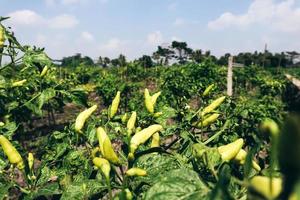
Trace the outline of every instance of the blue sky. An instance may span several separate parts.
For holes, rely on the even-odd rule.
[[[300,0],[216,0],[212,1],[196,0],[37,0],[1,0],[0,14],[12,18],[5,24],[11,26],[22,43],[45,47],[48,54],[53,58],[59,58],[77,53],[94,57],[102,56],[117,57],[121,52],[131,59],[136,58],[144,54],[150,54],[156,49],[157,45],[168,44],[173,40],[186,41],[193,48],[198,48],[209,51],[218,56],[228,52],[233,53],[258,50],[262,51],[266,42],[270,51],[300,50]]]

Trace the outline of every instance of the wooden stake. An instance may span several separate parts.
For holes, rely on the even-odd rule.
[[[232,88],[233,84],[232,79],[233,74],[232,70],[233,66],[233,58],[231,55],[228,59],[228,66],[227,81],[227,94],[228,96],[232,96],[233,91]]]

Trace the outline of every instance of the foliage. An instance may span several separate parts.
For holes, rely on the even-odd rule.
[[[272,118],[281,125],[286,113],[286,104],[281,99],[289,83],[283,80],[283,73],[264,70],[254,65],[244,68],[234,69],[234,97],[225,97],[226,79],[226,68],[216,64],[216,59],[207,52],[203,55],[200,50],[192,57],[188,57],[191,52],[186,43],[177,42],[172,44],[173,52],[177,51],[181,64],[171,66],[151,66],[149,57],[144,57],[137,62],[128,63],[123,55],[111,62],[106,58],[99,58],[98,64],[104,68],[94,67],[90,59],[79,56],[64,59],[64,65],[73,67],[55,67],[51,60],[42,49],[20,45],[9,29],[5,29],[5,36],[11,40],[5,43],[1,56],[9,56],[10,62],[0,68],[0,134],[8,138],[16,149],[20,152],[26,166],[24,170],[20,170],[15,167],[0,148],[0,199],[10,198],[23,199],[160,199],[251,199],[249,185],[251,178],[257,174],[277,176],[281,172],[276,164],[274,146],[274,139],[259,132],[259,124],[266,118]],[[224,160],[220,148],[242,137],[246,156],[242,162],[235,161],[236,153],[231,160]],[[158,132],[159,142],[153,147],[154,134],[143,136],[133,151],[132,137],[142,133],[144,129],[154,124],[159,124],[164,128]],[[100,108],[85,120],[81,133],[75,131],[76,116],[83,108],[96,104]],[[69,120],[58,130],[54,128],[56,114],[65,112],[66,104],[77,105],[79,109],[73,111]],[[149,113],[145,107],[143,94],[146,87],[152,94],[162,91],[155,104],[150,96],[150,102],[155,107],[153,113]],[[45,135],[30,131],[30,127],[35,127],[34,119],[42,119],[47,117],[50,123]],[[96,156],[107,159],[110,167],[109,176],[95,166],[93,160]],[[160,47],[156,55],[161,64],[170,60],[172,51]],[[108,115],[117,91],[121,91],[121,100],[115,116]],[[132,168],[138,168],[146,171],[147,176],[129,176],[126,171]],[[126,112],[129,117],[134,110],[138,114],[133,128],[128,130]],[[29,152],[33,152],[35,167],[31,168],[26,159]],[[263,169],[260,173],[252,168],[252,159],[257,160]],[[100,138],[97,130],[101,126],[107,135],[106,140]],[[113,162],[107,152],[114,152],[120,162]],[[50,66],[45,76],[40,75],[45,66]],[[12,83],[25,79],[27,81],[15,87]],[[216,117],[208,123],[203,123],[212,116]],[[119,67],[106,68],[111,64]],[[197,62],[186,62],[190,58]],[[216,99],[223,100],[216,105]]]

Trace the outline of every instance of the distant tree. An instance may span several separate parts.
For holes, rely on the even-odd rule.
[[[162,60],[160,56],[157,52],[154,52],[152,55],[152,57],[156,62],[157,65],[162,65]]]
[[[147,55],[143,55],[142,57],[138,59],[138,62],[144,67],[149,68],[153,66],[154,66],[154,64],[151,57]]]
[[[79,53],[75,54],[74,56],[64,57],[62,60],[62,64],[61,64],[62,66],[75,67],[79,65],[80,64],[81,54]]]
[[[120,54],[118,58],[119,66],[125,66],[127,62],[126,59],[126,57],[124,55]]]
[[[118,58],[114,58],[116,59],[111,59],[111,62],[112,66],[116,66],[115,67],[119,66],[119,62]]]
[[[244,61],[244,65],[250,66],[251,65],[255,62],[254,61],[252,54],[248,52],[247,52],[243,54]]]
[[[160,47],[162,46],[158,46],[157,54],[161,57],[163,57],[164,58],[163,63],[164,65],[168,65],[170,57],[171,59],[173,52],[174,51],[169,50],[171,49]]]
[[[206,57],[210,57],[211,56],[211,52],[208,50],[207,52],[206,50],[204,56]]]
[[[266,50],[265,52],[259,52],[255,51],[254,53],[247,52],[243,53],[239,53],[238,55],[234,56],[235,58],[235,62],[244,64],[246,66],[253,64],[260,66],[269,67],[285,67],[292,64],[291,60],[292,59],[283,52],[279,53],[273,53]],[[225,55],[221,56],[219,60],[218,59],[218,64],[224,64],[226,60]]]
[[[170,57],[171,59],[174,53],[174,51],[169,48],[164,48],[160,46],[158,46],[158,48],[156,52],[153,53],[155,54],[159,57],[161,58],[162,56],[163,60],[163,63],[159,63],[161,64],[168,65],[169,63]]]
[[[222,56],[217,60],[217,64],[222,65],[227,65],[228,63],[228,58],[232,55],[230,53],[226,53],[226,54]]]
[[[99,66],[103,66],[104,62],[104,59],[100,56],[99,55],[97,62],[95,63]]]
[[[207,58],[210,59],[213,63],[217,63],[217,59],[218,60],[216,56],[212,55]]]
[[[63,66],[72,67],[76,67],[80,65],[86,65],[93,66],[94,64],[93,60],[89,57],[88,56],[82,57],[80,53],[78,53],[73,56],[65,57],[62,59],[62,61],[61,65]]]
[[[191,55],[191,60],[192,60],[197,63],[201,63],[204,59],[204,55],[202,54],[202,50],[200,49],[196,49],[198,50],[193,51]]]
[[[290,63],[293,64],[294,64],[294,63],[296,59],[300,59],[300,53],[299,53],[295,51],[287,51],[286,54],[287,54],[287,58],[288,58]]]
[[[174,56],[178,60],[180,64],[184,64],[187,60],[188,58],[192,53],[193,52],[191,48],[189,48],[186,42],[183,42],[173,41],[171,45],[171,49],[172,48],[174,53],[177,52],[178,55],[174,54]]]
[[[124,55],[120,54],[118,58],[113,59],[110,61],[113,66],[118,66],[118,67],[122,66],[126,66],[127,61],[126,63],[126,57]]]
[[[272,67],[276,67],[280,66],[281,58],[280,54],[279,53],[275,53],[270,59],[269,57],[270,61]]]
[[[259,66],[263,66],[264,65],[265,57],[264,53],[260,52],[258,53],[257,62],[258,67]]]
[[[103,62],[103,66],[104,68],[108,67],[110,63],[111,63],[110,58],[106,57],[104,57]]]
[[[91,66],[95,65],[94,64],[94,63],[93,59],[87,56],[83,57],[81,60],[81,64]]]
[[[280,62],[279,67],[286,67],[289,63],[289,61],[286,56],[284,52],[281,52],[280,55]]]

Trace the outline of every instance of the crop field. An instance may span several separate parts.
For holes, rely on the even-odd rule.
[[[0,199],[81,200],[85,199],[130,200],[134,199],[153,200],[284,200],[300,200],[300,110],[299,89],[286,78],[286,73],[300,79],[300,67],[262,67],[259,63],[233,68],[233,95],[227,95],[227,56],[224,63],[208,55],[202,56],[200,60],[184,58],[180,53],[179,62],[171,65],[162,60],[154,64],[149,62],[149,57],[145,56],[139,60],[127,62],[121,57],[108,65],[104,59],[99,66],[89,63],[89,59],[71,57],[58,61],[52,60],[44,49],[22,44],[8,27],[1,22],[9,19],[1,18],[0,25]]]

